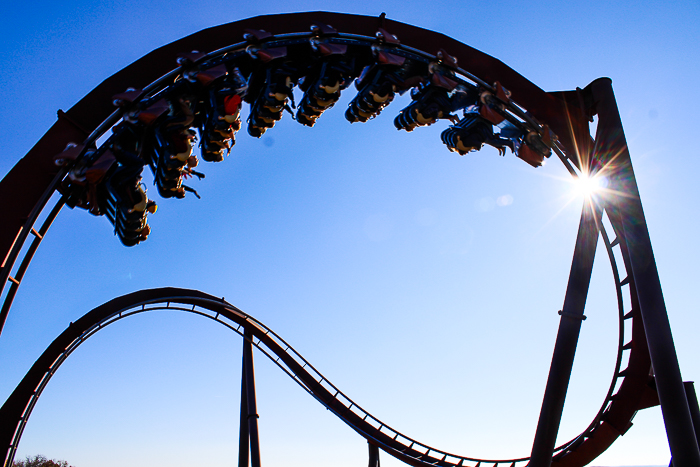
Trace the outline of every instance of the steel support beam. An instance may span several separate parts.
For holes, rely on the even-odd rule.
[[[694,426],[696,439],[700,446],[700,408],[694,386],[694,383],[691,381],[684,382],[684,387],[691,415],[691,418]],[[674,467],[674,462],[672,457],[669,467]]]
[[[248,403],[246,377],[246,373],[245,354],[242,359],[241,392],[240,416],[239,431],[239,458],[238,467],[249,467],[249,440],[250,438],[248,426]],[[246,342],[244,338],[244,348]]]
[[[600,78],[588,86],[599,120],[596,138],[596,156],[608,174],[610,193],[608,203],[618,214],[622,223],[622,241],[626,242],[633,277],[635,284],[652,364],[655,375],[656,385],[672,456],[676,467],[700,467],[700,453],[682,379],[654,256],[627,145],[610,78]]]
[[[368,467],[380,467],[379,456],[379,450],[378,446],[375,445],[368,441],[369,455],[369,460]]]
[[[573,364],[582,321],[586,318],[583,313],[588,292],[595,253],[597,246],[601,208],[593,203],[592,199],[585,199],[564,303],[560,312],[561,318],[539,419],[531,453],[529,467],[549,467],[551,463]]]
[[[241,403],[240,433],[239,440],[239,467],[248,467],[249,453],[250,451],[250,457],[251,467],[261,467],[260,457],[258,423],[258,418],[256,400],[252,346],[253,333],[247,329],[244,331],[243,348]]]
[[[696,392],[694,386],[694,382],[689,381],[684,382],[684,387],[691,415],[691,418],[694,426],[695,436],[700,446],[700,407],[698,401]]]

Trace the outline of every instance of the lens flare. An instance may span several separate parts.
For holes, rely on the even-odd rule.
[[[608,181],[605,177],[598,174],[592,175],[582,174],[577,178],[573,180],[573,188],[577,195],[582,195],[588,197],[605,189],[608,185]]]

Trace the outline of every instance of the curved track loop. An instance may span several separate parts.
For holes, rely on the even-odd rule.
[[[59,120],[0,183],[0,196],[17,202],[0,204],[0,216],[5,226],[0,232],[0,251],[2,255],[2,287],[9,278],[12,285],[0,315],[0,330],[18,286],[36,248],[63,204],[61,199],[38,232],[33,225],[65,174],[52,163],[52,157],[62,151],[68,142],[93,141],[118,121],[121,115],[113,110],[110,98],[130,86],[156,92],[177,74],[172,68],[178,53],[195,49],[223,53],[233,38],[240,38],[245,29],[263,29],[274,32],[277,36],[307,30],[312,22],[331,24],[346,35],[365,40],[372,37],[379,26],[401,37],[403,48],[410,53],[432,54],[443,48],[459,59],[459,65],[469,69],[466,77],[479,84],[499,82],[513,93],[511,98],[540,122],[547,123],[559,136],[560,147],[554,149],[570,171],[588,167],[592,150],[588,121],[596,112],[594,83],[584,90],[546,93],[499,61],[441,34],[386,19],[333,13],[300,13],[257,17],[204,30],[155,50],[106,80],[66,113],[59,112]],[[325,379],[269,329],[226,303],[199,292],[160,289],[140,292],[116,299],[94,310],[70,327],[49,347],[1,410],[0,440],[13,452],[34,402],[55,369],[79,343],[104,325],[122,316],[138,304],[144,312],[147,304],[168,301],[200,306],[220,314],[236,325],[252,327],[255,343],[312,395],[367,439],[395,457],[411,465],[471,466],[477,463],[523,465],[529,458],[498,460],[476,459],[454,455],[426,446],[401,434],[379,421],[356,405]],[[603,206],[616,237],[611,241],[601,225],[600,229],[613,267],[621,325],[617,365],[608,394],[591,424],[577,437],[556,449],[553,464],[563,466],[583,466],[595,458],[628,429],[637,410],[657,404],[650,373],[651,363],[631,266],[631,255],[625,235],[625,210],[613,201]],[[618,156],[603,137],[591,156],[604,164]],[[13,277],[11,270],[29,233],[35,234],[35,240]],[[623,342],[626,326],[631,326],[631,342]],[[614,251],[618,247],[623,265],[616,263]],[[623,192],[636,195],[636,184]],[[624,296],[629,296],[629,306],[625,308]]]

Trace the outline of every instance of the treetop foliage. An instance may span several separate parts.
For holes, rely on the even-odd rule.
[[[42,455],[37,455],[32,457],[31,456],[27,456],[24,461],[13,461],[13,467],[72,467],[66,461],[49,459]]]

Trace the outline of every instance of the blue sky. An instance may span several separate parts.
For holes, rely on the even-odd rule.
[[[349,93],[310,130],[286,118],[259,141],[241,133],[230,157],[222,164],[201,166],[208,178],[195,184],[203,199],[159,200],[160,210],[149,219],[154,232],[147,242],[128,250],[113,236],[108,221],[77,210],[63,212],[44,241],[22,285],[0,341],[0,397],[4,400],[44,348],[73,320],[106,300],[141,288],[165,286],[191,287],[223,297],[274,329],[347,394],[380,419],[432,446],[470,456],[528,456],[545,384],[572,255],[582,198],[574,198],[563,167],[554,161],[536,170],[509,154],[504,159],[488,149],[461,158],[441,145],[439,134],[446,124],[397,133],[391,121],[406,101],[397,101],[372,123],[348,125],[342,114],[353,92]],[[697,290],[699,149],[694,139],[696,115],[700,5],[693,2],[485,2],[320,2],[231,3],[149,2],[16,3],[3,17],[0,84],[3,94],[0,126],[6,130],[0,173],[5,174],[52,124],[58,109],[67,109],[101,81],[154,48],[206,27],[266,13],[319,10],[378,15],[442,32],[498,58],[547,91],[573,89],[604,75],[612,78],[640,189],[685,381],[700,378]],[[241,341],[237,336],[207,321],[184,315],[153,314],[119,322],[94,336],[65,363],[40,399],[23,437],[18,456],[41,453],[78,466],[236,463]],[[350,466],[366,463],[366,444],[267,361],[256,355],[262,454],[265,464]],[[613,370],[616,333],[615,300],[610,269],[599,253],[560,435],[560,442],[582,431],[600,406]],[[659,408],[639,412],[634,427],[593,465],[667,465],[669,455]],[[382,465],[398,465],[383,455]]]

